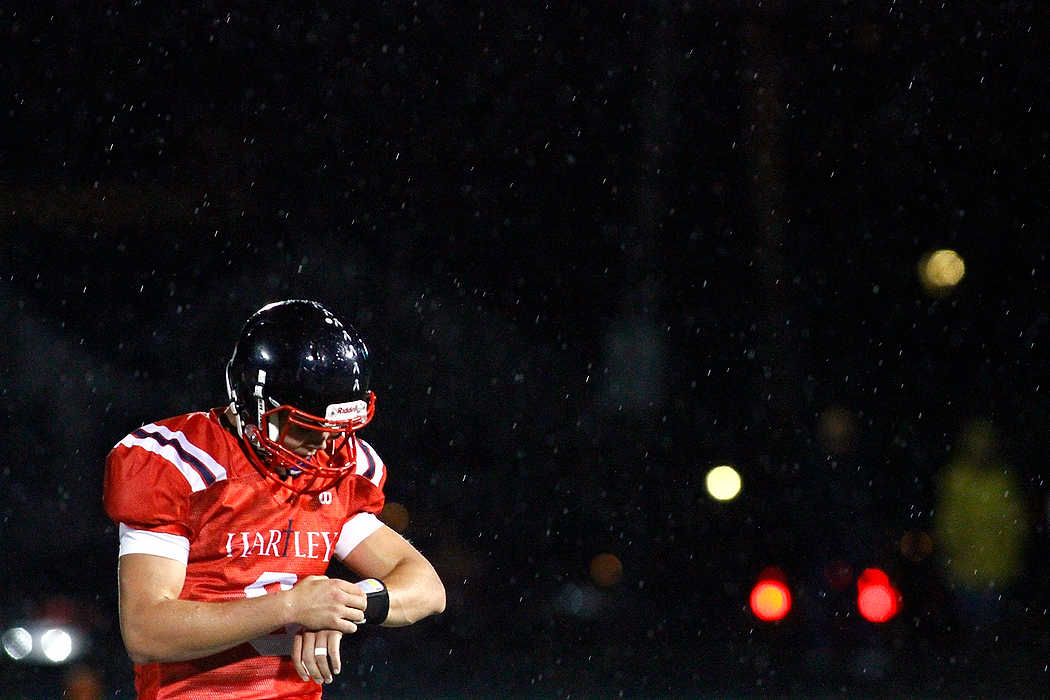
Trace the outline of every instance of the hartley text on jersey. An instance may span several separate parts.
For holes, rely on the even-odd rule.
[[[226,557],[237,557],[266,556],[283,558],[290,557],[312,559],[319,559],[326,562],[330,560],[334,545],[339,536],[339,532],[323,531],[301,531],[293,529],[293,521],[289,519],[287,528],[279,530],[227,532],[225,549]]]

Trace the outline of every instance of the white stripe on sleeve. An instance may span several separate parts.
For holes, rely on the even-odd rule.
[[[358,445],[365,454],[358,457],[355,473],[361,475],[365,475],[370,468],[374,465],[374,472],[369,479],[374,485],[379,486],[383,477],[385,466],[383,461],[372,446],[363,440],[358,439]]]
[[[194,492],[203,490],[207,485],[198,470],[183,457],[180,450],[198,461],[217,481],[226,479],[226,469],[206,452],[191,443],[182,431],[172,431],[164,426],[153,424],[143,425],[140,430],[151,434],[139,438],[133,433],[126,436],[119,444],[128,447],[136,446],[158,455],[175,466],[186,479]],[[152,433],[159,434],[165,441],[158,440]]]
[[[122,523],[119,526],[119,557],[128,554],[142,553],[155,555],[179,561],[184,564],[188,562],[189,542],[187,538],[174,534],[134,529]]]
[[[344,558],[366,538],[384,525],[373,513],[362,512],[355,515],[343,525],[338,539],[335,545],[335,555],[340,559]]]

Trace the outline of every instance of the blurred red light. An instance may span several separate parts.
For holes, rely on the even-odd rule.
[[[824,576],[832,590],[837,591],[845,590],[850,584],[853,578],[853,568],[848,562],[841,560],[836,560],[826,565],[824,572]]]
[[[866,619],[875,623],[884,623],[896,615],[899,608],[898,603],[899,593],[890,583],[887,575],[879,569],[866,569],[858,579],[858,588],[857,605],[859,613]]]
[[[750,598],[750,607],[755,616],[764,621],[775,621],[784,618],[790,610],[792,604],[790,591],[785,584],[777,580],[764,579],[759,581],[752,590]]]
[[[876,568],[866,568],[858,578],[858,590],[871,585],[878,585],[889,586],[890,582],[887,574],[881,570]]]

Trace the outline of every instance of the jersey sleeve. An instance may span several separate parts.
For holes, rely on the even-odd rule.
[[[340,534],[335,546],[335,555],[340,559],[344,558],[362,541],[383,525],[378,516],[385,503],[384,489],[387,473],[385,464],[371,445],[358,438],[357,462],[352,480],[354,494],[349,518],[342,527]]]
[[[225,470],[205,452],[193,444],[182,431],[158,424],[148,424],[129,434],[112,448],[107,458],[103,490],[103,503],[107,515],[120,526],[120,556],[131,553],[148,553],[186,561],[194,529],[190,519],[190,500],[193,493],[202,490],[215,481],[218,474],[225,478]]]
[[[386,465],[372,446],[363,440],[358,439],[359,447],[355,472],[356,481],[357,505],[359,509],[371,513],[378,514],[383,508],[385,501],[384,489],[387,476]]]

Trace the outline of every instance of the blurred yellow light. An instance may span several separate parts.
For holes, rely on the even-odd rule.
[[[965,274],[965,263],[958,253],[949,249],[940,249],[924,255],[920,260],[918,270],[920,279],[924,287],[931,293],[943,293],[951,290],[961,281]]]
[[[827,452],[834,454],[844,454],[849,452],[853,449],[857,430],[856,420],[853,414],[845,408],[840,406],[832,406],[823,412],[819,418],[819,435],[822,445]]]
[[[717,500],[726,501],[735,498],[741,490],[741,477],[733,467],[726,465],[721,465],[710,470],[706,477],[706,487],[710,495]]]
[[[927,532],[916,530],[904,533],[899,542],[899,548],[902,555],[913,562],[918,562],[928,557],[933,553],[934,545],[932,538]]]
[[[79,666],[72,669],[68,675],[66,681],[65,692],[62,697],[72,700],[100,700],[105,694],[99,671],[86,666]]]
[[[607,587],[615,585],[621,580],[623,571],[622,563],[618,557],[610,553],[600,553],[591,560],[589,569],[591,577],[595,584],[601,587]]]
[[[765,621],[774,621],[779,620],[786,616],[791,608],[792,602],[789,589],[783,582],[775,580],[762,580],[753,588],[750,597],[750,606],[754,614],[759,618]]]
[[[380,520],[392,529],[399,533],[404,533],[408,526],[410,519],[409,513],[406,507],[400,503],[388,501],[385,504],[379,516]]]

